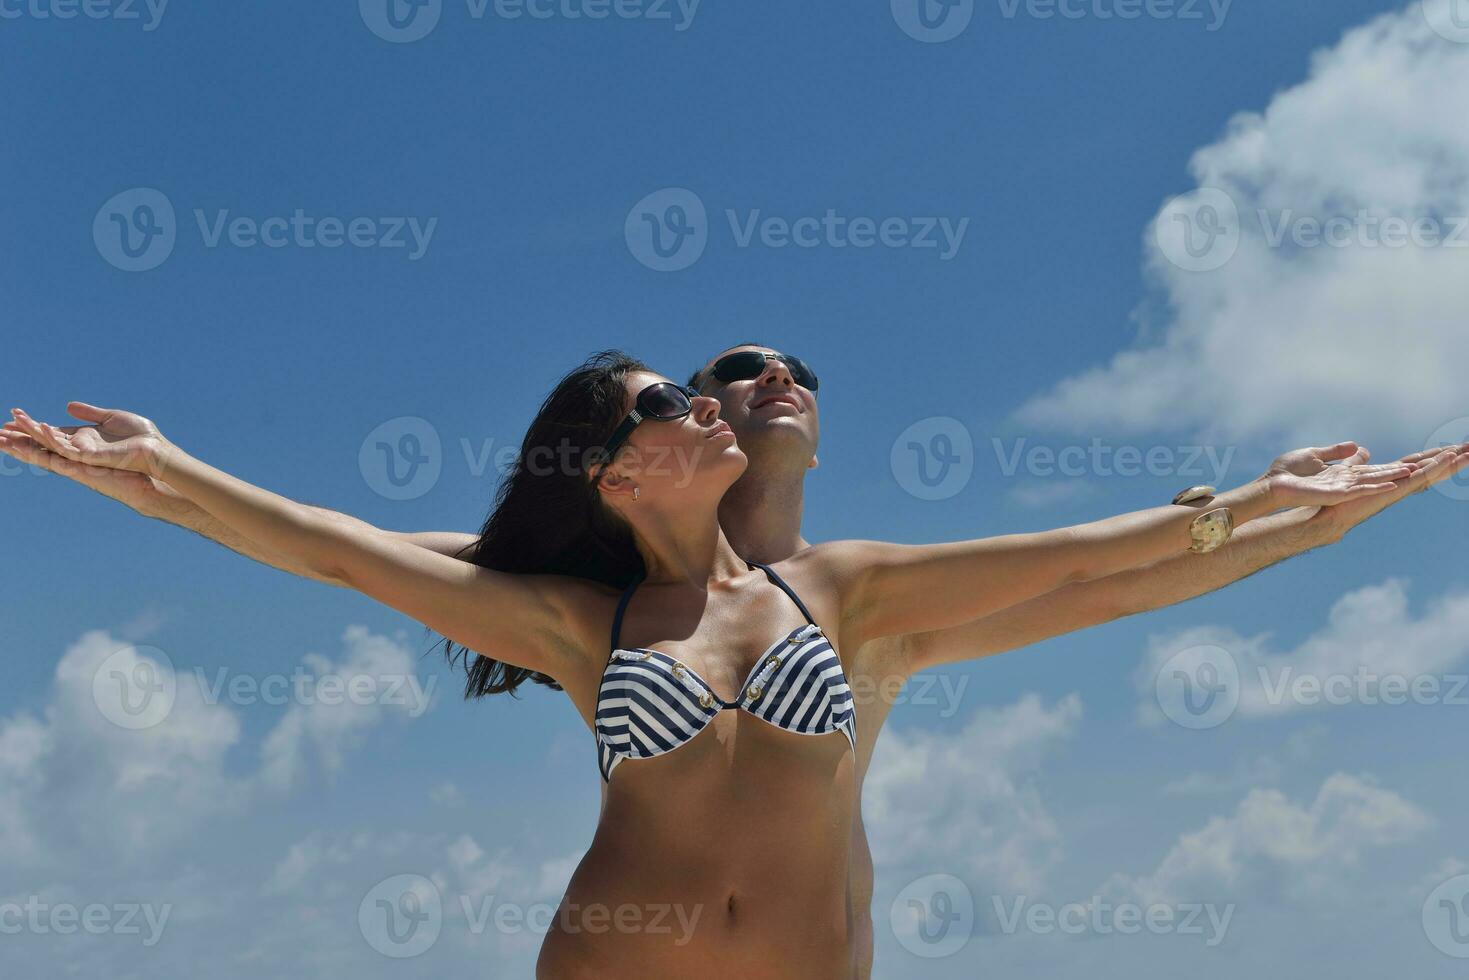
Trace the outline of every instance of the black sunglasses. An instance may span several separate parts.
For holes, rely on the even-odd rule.
[[[741,351],[720,357],[713,365],[710,372],[711,376],[726,384],[736,381],[758,378],[765,372],[769,360],[777,360],[786,365],[795,383],[814,393],[818,390],[819,382],[814,372],[807,363],[797,357],[780,353],[769,353],[762,351]]]
[[[634,408],[617,427],[602,448],[600,462],[607,465],[641,422],[646,420],[669,421],[680,419],[688,415],[692,410],[694,398],[701,397],[696,389],[671,382],[660,382],[649,386],[640,391],[636,399]]]

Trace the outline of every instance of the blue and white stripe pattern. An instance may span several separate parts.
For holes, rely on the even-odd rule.
[[[611,771],[625,758],[649,758],[674,750],[699,734],[722,709],[742,709],[786,731],[816,736],[842,730],[855,751],[855,716],[852,695],[836,651],[819,626],[809,621],[772,646],[758,659],[734,700],[723,701],[698,674],[669,654],[645,649],[614,649],[602,679],[594,725],[603,780],[610,780]],[[766,573],[789,592],[768,568]]]

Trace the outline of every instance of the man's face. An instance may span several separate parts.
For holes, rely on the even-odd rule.
[[[704,365],[700,373],[700,392],[720,400],[720,417],[731,426],[741,447],[748,453],[752,464],[772,452],[792,452],[810,459],[814,457],[819,435],[819,423],[816,400],[812,392],[796,383],[787,364],[769,357],[761,374],[754,378],[723,382],[712,375],[714,362],[729,354],[742,351],[776,352],[771,348],[755,345],[741,345],[721,352]]]

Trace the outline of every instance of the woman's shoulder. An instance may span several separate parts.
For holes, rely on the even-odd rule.
[[[885,542],[857,539],[843,539],[812,544],[772,566],[778,571],[790,570],[812,575],[839,577],[859,570],[867,564],[882,550],[892,546]]]
[[[556,677],[564,686],[568,686],[568,680],[583,675],[590,677],[600,672],[609,650],[612,623],[624,589],[604,582],[567,575],[543,574],[528,577],[538,580],[539,592],[551,607],[555,638],[552,642],[561,650],[567,677]]]

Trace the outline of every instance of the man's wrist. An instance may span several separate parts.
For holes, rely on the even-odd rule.
[[[1323,544],[1340,542],[1350,530],[1356,526],[1356,522],[1348,522],[1341,518],[1337,507],[1322,507],[1318,513],[1306,523],[1305,528],[1314,542]]]
[[[145,516],[196,529],[197,521],[190,519],[204,513],[200,508],[185,498],[160,492],[154,492],[149,494],[145,503],[136,509]]]

